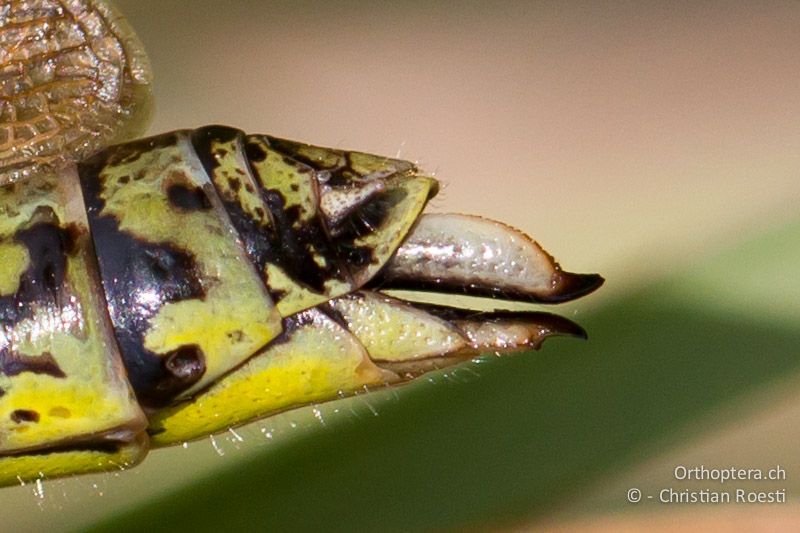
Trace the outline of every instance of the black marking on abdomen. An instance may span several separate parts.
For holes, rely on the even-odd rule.
[[[379,230],[385,225],[394,205],[403,200],[407,193],[401,189],[391,189],[377,195],[370,201],[364,205],[360,206],[346,219],[339,225],[340,231],[334,242],[342,258],[349,265],[357,269],[366,267],[378,261],[373,247],[354,244],[357,239]]]
[[[301,209],[297,206],[287,207],[285,198],[281,192],[275,189],[268,189],[263,185],[270,180],[258,178],[254,180],[258,185],[262,196],[270,211],[278,241],[274,247],[282,253],[273,256],[270,261],[280,267],[292,280],[319,293],[325,293],[325,282],[332,279],[350,282],[350,276],[331,241],[321,213],[319,209],[310,220],[301,221]],[[251,135],[245,139],[244,147],[252,176],[258,176],[258,170],[251,164],[263,161],[268,157],[261,143],[269,144],[265,136]],[[291,165],[298,173],[307,175],[312,181],[317,179],[313,169],[283,153],[284,163]],[[314,259],[315,254],[325,259],[325,265],[320,265]]]
[[[164,356],[144,348],[144,337],[150,326],[150,321],[165,304],[190,299],[203,299],[206,294],[194,256],[185,251],[164,243],[150,243],[119,229],[117,220],[109,215],[90,219],[103,284],[110,314],[132,386],[140,399],[149,403],[162,403],[169,400],[177,393],[174,376],[164,364]],[[193,380],[186,378],[179,380],[185,390],[202,377],[201,373],[193,375]]]
[[[231,198],[215,185],[219,197],[234,227],[237,231],[244,244],[246,252],[260,274],[264,272],[266,264],[274,260],[278,239],[271,225],[262,223],[246,213],[235,197]],[[219,165],[213,147],[214,143],[226,143],[236,140],[240,147],[244,134],[239,130],[223,126],[208,126],[194,131],[190,137],[197,156],[213,184],[215,180],[215,171]],[[243,180],[245,189],[251,192],[255,189],[250,182],[253,178],[244,172],[249,172],[249,168],[242,168],[242,175],[234,186],[228,177],[229,186],[235,190],[241,187]],[[259,213],[264,218],[268,213]]]
[[[131,383],[140,401],[153,407],[167,404],[177,393],[190,387],[201,378],[205,370],[205,364],[193,366],[200,372],[185,373],[178,380],[166,363],[171,355],[159,355],[144,347],[145,336],[150,327],[150,320],[155,317],[165,304],[190,299],[204,299],[206,294],[200,269],[193,254],[171,244],[150,242],[119,228],[119,221],[113,215],[101,215],[105,204],[101,196],[102,186],[99,173],[117,148],[113,146],[79,167],[80,179],[103,286],[114,331]]]
[[[33,215],[34,220],[40,220],[29,227],[15,232],[14,241],[27,249],[29,264],[25,272],[20,276],[18,289],[14,294],[0,296],[0,328],[10,332],[22,320],[37,320],[37,312],[60,316],[65,306],[69,305],[64,288],[67,272],[67,257],[77,253],[77,241],[84,230],[74,225],[68,225],[66,229],[59,226],[56,214],[48,207],[40,207]],[[28,356],[6,347],[0,350],[0,373],[11,376],[27,371],[39,374],[46,374],[56,377],[64,377],[64,373],[50,354],[46,352],[40,356]]]
[[[74,253],[74,235],[52,222],[39,222],[28,228],[17,231],[14,237],[15,242],[24,246],[27,250],[29,258],[29,267],[20,277],[18,289],[13,295],[0,296],[0,323],[7,326],[13,326],[22,319],[32,318],[35,306],[54,306],[60,302],[59,293],[63,285],[66,274],[68,253]],[[52,212],[48,216],[55,220],[55,214],[48,208]]]
[[[172,146],[176,144],[179,137],[186,130],[178,130],[132,141],[106,148],[80,164],[85,169],[92,167],[96,167],[98,163],[100,164],[98,170],[104,166],[109,165],[115,166],[131,164],[145,154],[157,149]],[[138,176],[134,176],[135,181]]]
[[[276,254],[268,261],[279,266],[293,279],[319,293],[324,292],[327,279],[342,279],[343,275],[331,250],[327,235],[322,227],[318,217],[300,224],[300,206],[286,207],[283,195],[277,190],[263,190],[262,196],[271,212],[280,241],[276,249],[282,250],[280,254]],[[322,266],[316,263],[310,250],[312,246],[316,253],[327,259],[327,266]]]
[[[169,398],[173,397],[190,387],[200,379],[206,371],[205,358],[203,351],[197,344],[182,346],[163,357],[163,365],[168,375],[161,379],[157,385],[158,395]]]
[[[355,246],[349,243],[344,243],[340,245],[340,253],[343,259],[347,264],[357,268],[365,267],[375,261],[374,252],[374,248],[366,246]]]
[[[218,186],[217,190],[231,221],[245,245],[248,256],[260,273],[265,272],[267,265],[272,264],[278,267],[297,284],[318,293],[325,292],[325,282],[330,279],[348,280],[347,272],[341,268],[341,260],[333,250],[321,216],[300,224],[300,209],[295,206],[287,208],[285,199],[279,191],[263,188],[251,163],[265,161],[267,154],[258,142],[253,142],[239,130],[222,126],[209,126],[193,131],[191,139],[197,155],[213,183],[217,179],[218,155],[218,143],[229,143],[236,140],[240,160],[246,162],[239,178],[225,177],[230,188],[237,191],[242,187],[252,193],[257,189],[269,212],[259,214],[263,220],[258,220],[244,211],[237,198],[227,194]],[[269,280],[266,280],[268,292],[277,303],[286,294],[269,286]],[[302,172],[313,172],[309,168],[286,156],[287,162]],[[326,266],[321,266],[315,261],[311,249],[326,259]]]
[[[25,422],[39,423],[40,417],[39,413],[33,410],[19,409],[12,411],[10,418],[12,421],[18,424]]]
[[[334,187],[350,185],[354,180],[360,179],[362,176],[354,170],[348,152],[330,149],[330,151],[342,157],[344,164],[332,165],[323,165],[321,161],[307,156],[295,150],[290,141],[269,136],[263,136],[270,147],[286,155],[287,159],[293,162],[299,162],[315,170],[324,171],[328,174],[327,184]]]
[[[203,211],[211,209],[212,205],[202,188],[194,186],[188,186],[182,183],[175,183],[168,186],[167,191],[167,196],[171,205],[181,211],[194,211],[198,210]]]
[[[66,376],[53,357],[51,353],[47,352],[43,352],[40,356],[33,356],[17,353],[0,353],[0,371],[7,376],[14,376],[26,372],[30,372],[36,374],[42,374],[57,378],[65,378]]]

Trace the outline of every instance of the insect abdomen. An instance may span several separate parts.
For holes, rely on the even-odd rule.
[[[56,175],[42,175],[0,188],[0,327],[0,481],[36,477],[40,471],[52,476],[134,463],[146,453],[145,420],[136,399],[155,412],[212,384],[282,333],[282,318],[353,290],[385,263],[428,199],[433,180],[390,171],[377,176],[365,176],[389,160],[357,153],[355,166],[334,159],[326,177],[337,182],[326,187],[358,191],[362,186],[355,181],[400,176],[404,179],[380,184],[382,220],[370,232],[336,231],[324,219],[317,171],[271,148],[265,136],[245,136],[240,130],[214,126],[193,131],[179,131],[105,149],[77,166],[66,166]],[[342,373],[338,386],[351,387],[387,378],[365,356],[343,340],[346,351],[352,352],[351,363],[335,363]],[[333,395],[338,387],[332,382],[297,398],[284,394],[272,403],[276,407]],[[302,332],[325,323],[336,340],[348,334],[322,314],[298,318]],[[369,259],[349,266],[334,247],[368,251]],[[356,195],[356,201],[333,206],[354,210],[379,195]],[[389,245],[379,242],[384,229],[390,230]],[[347,367],[361,376],[350,385]],[[348,217],[332,208],[342,225]],[[19,456],[33,450],[47,450],[29,457]],[[204,431],[198,422],[191,435]]]
[[[394,171],[369,176],[370,167],[347,174],[321,173],[271,146],[269,138],[221,126],[211,126],[192,131],[179,131],[106,149],[78,166],[80,179],[111,317],[136,396],[152,406],[164,405],[198,391],[263,347],[281,331],[280,319],[359,289],[387,261],[418,216],[432,190],[433,179]],[[377,213],[370,228],[334,227],[322,208],[322,196],[344,190],[343,202],[357,221],[367,205]],[[361,196],[357,193],[371,182],[382,184],[374,195]],[[360,159],[380,170],[382,159],[363,154]],[[357,250],[362,260],[349,260]],[[340,227],[349,219],[342,215]]]
[[[419,216],[438,185],[406,162],[360,153],[321,148],[214,125],[192,131],[184,130],[108,148],[56,175],[44,175],[0,188],[0,326],[0,484],[45,475],[60,475],[129,465],[144,457],[148,444],[144,417],[136,400],[147,409],[150,443],[160,446],[197,438],[277,411],[373,386],[399,382],[487,351],[506,352],[537,346],[549,335],[586,336],[577,324],[542,312],[485,313],[417,305],[374,292],[379,288],[394,286],[551,303],[581,296],[602,284],[600,276],[566,273],[531,238],[501,223],[464,215]],[[34,242],[46,238],[51,244],[42,247]]]

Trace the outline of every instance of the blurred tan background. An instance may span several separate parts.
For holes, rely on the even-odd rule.
[[[434,207],[496,216],[530,232],[571,268],[601,269],[621,283],[644,269],[664,269],[691,253],[739,236],[741,231],[794,215],[798,197],[800,114],[800,10],[795,2],[769,4],[673,2],[663,4],[567,2],[457,3],[401,2],[396,4],[289,2],[119,2],[150,51],[156,75],[157,113],[152,132],[219,122],[311,142],[401,156],[418,161],[444,181],[446,188]],[[647,267],[631,261],[649,257]]]
[[[165,1],[116,1],[149,49],[155,73],[156,112],[152,133],[216,122],[319,144],[387,154],[417,161],[446,184],[433,209],[481,214],[505,221],[533,235],[570,270],[603,272],[609,282],[595,297],[571,308],[579,316],[625,292],[762,232],[798,219],[800,188],[800,4],[794,2],[617,2],[611,3],[571,2],[402,2],[392,5],[364,2]],[[642,464],[576,497],[541,523],[549,527],[673,525],[674,516],[688,526],[701,514],[711,524],[773,524],[799,523],[795,507],[736,509],[653,509],[641,514],[612,502],[630,483],[660,486],[677,460],[726,457],[741,464],[793,461],[799,478],[800,399],[789,386],[735,426],[716,428],[672,450],[644,455]],[[46,485],[44,498],[27,486],[4,495],[0,509],[21,527],[33,529],[57,516],[64,527],[75,527],[111,513],[240,453],[238,444],[222,458],[203,442],[193,456],[181,449],[155,452],[141,467],[120,476],[96,476]]]

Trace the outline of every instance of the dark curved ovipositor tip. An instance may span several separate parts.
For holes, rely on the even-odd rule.
[[[560,303],[569,301],[586,295],[593,292],[603,285],[606,280],[598,274],[578,274],[562,271],[558,271],[554,276],[554,291],[551,295],[538,297],[538,300],[543,303]]]
[[[567,336],[587,340],[588,336],[586,330],[576,323],[571,320],[561,316],[548,313],[536,313],[535,323],[542,326],[545,330],[542,335],[542,341],[551,336]]]
[[[562,316],[546,312],[534,311],[515,311],[507,310],[481,311],[427,303],[420,303],[410,302],[413,307],[420,309],[445,321],[456,323],[463,320],[487,323],[494,322],[516,322],[534,327],[539,331],[536,335],[537,339],[533,346],[537,350],[546,338],[553,336],[567,336],[587,340],[589,335],[581,326],[569,319]]]

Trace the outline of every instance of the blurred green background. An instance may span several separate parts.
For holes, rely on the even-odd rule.
[[[156,77],[155,132],[216,122],[320,144],[400,156],[420,162],[446,185],[431,210],[468,212],[501,219],[533,235],[570,270],[602,272],[607,286],[590,298],[554,310],[580,322],[590,333],[589,343],[555,339],[537,353],[473,364],[397,389],[289,413],[183,448],[156,451],[135,470],[3,490],[0,506],[8,530],[268,529],[413,529],[494,528],[600,529],[800,525],[800,388],[800,212],[800,32],[800,7],[796,2],[642,3],[369,3],[158,1],[117,1],[149,49]],[[677,464],[748,468],[784,466],[786,482],[738,484],[762,490],[787,489],[789,504],[779,506],[675,506],[626,502],[629,487],[656,495],[661,488],[719,488],[712,484],[677,482],[671,473]]]

